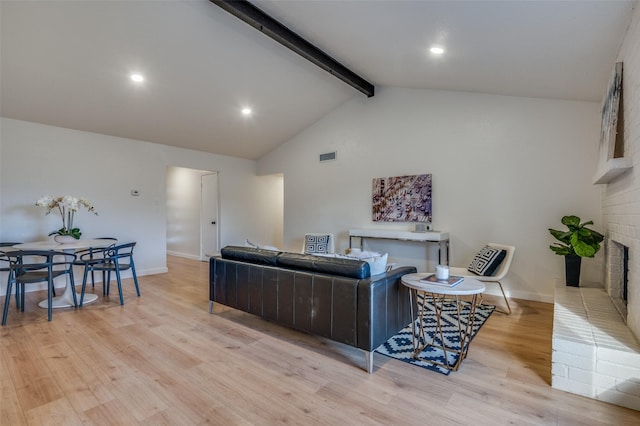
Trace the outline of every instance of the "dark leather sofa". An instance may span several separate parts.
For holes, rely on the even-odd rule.
[[[408,289],[399,282],[403,275],[416,272],[415,267],[402,267],[371,277],[368,263],[364,261],[325,257],[236,246],[227,246],[221,250],[221,257],[210,258],[210,313],[214,302],[235,308],[296,329],[320,336],[364,350],[366,354],[366,370],[371,374],[373,366],[373,353],[375,349],[411,322],[411,315]]]

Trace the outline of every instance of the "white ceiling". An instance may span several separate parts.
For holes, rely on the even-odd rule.
[[[261,157],[353,96],[365,96],[206,0],[157,0],[13,1],[1,0],[0,113],[6,117],[252,159]],[[374,85],[478,92],[507,95],[574,100],[600,101],[636,0],[440,1],[366,0],[269,0],[252,2]],[[442,44],[448,51],[437,59],[427,52],[430,44]],[[147,76],[143,85],[134,85],[127,77],[134,70]],[[250,118],[241,117],[240,108],[250,105],[256,113]]]

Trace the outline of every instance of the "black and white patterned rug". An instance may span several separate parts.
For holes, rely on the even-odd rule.
[[[449,374],[450,370],[435,364],[413,358],[412,327],[408,325],[382,345],[376,349],[376,352],[392,358],[447,375]],[[445,346],[460,351],[460,340],[458,331],[457,310],[454,302],[446,302],[441,317]],[[436,335],[436,317],[433,311],[433,307],[429,300],[426,311],[431,313],[425,316],[424,325],[428,340],[434,339],[435,346],[443,346],[440,337]],[[471,341],[494,310],[496,306],[480,305],[476,309]],[[429,346],[421,352],[420,357],[443,364],[445,363],[444,351],[438,347]],[[470,306],[468,303],[462,302],[461,313],[463,327],[467,323]],[[457,361],[459,354],[447,350],[448,365],[454,365]]]

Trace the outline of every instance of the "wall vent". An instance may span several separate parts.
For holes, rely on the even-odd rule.
[[[336,151],[328,153],[320,154],[319,157],[320,162],[335,160],[337,157],[337,151]]]

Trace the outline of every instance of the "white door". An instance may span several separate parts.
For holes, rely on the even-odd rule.
[[[201,255],[201,260],[206,260],[211,256],[219,252],[218,237],[219,230],[218,215],[218,173],[205,174],[201,176]]]

